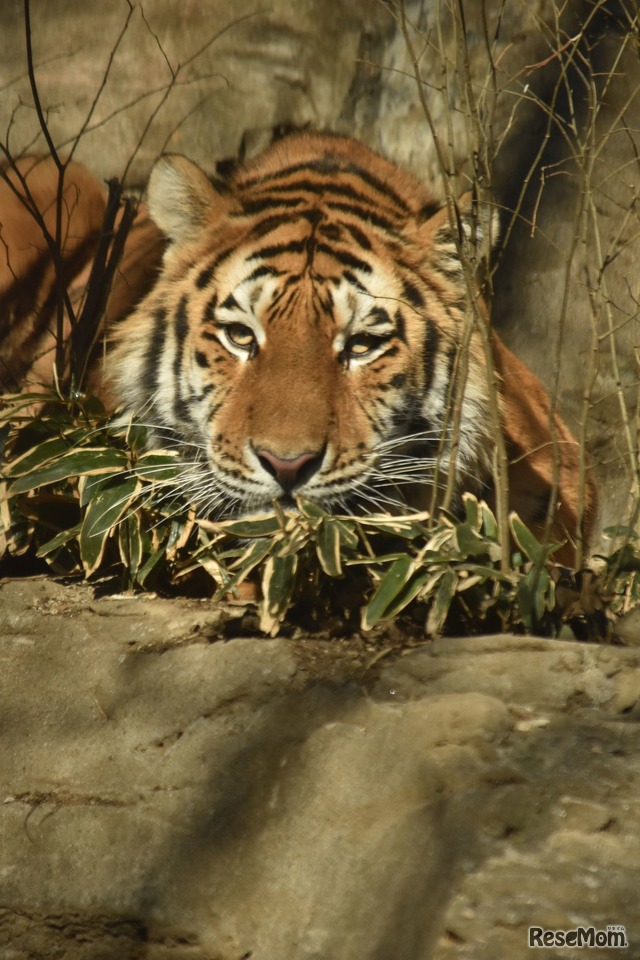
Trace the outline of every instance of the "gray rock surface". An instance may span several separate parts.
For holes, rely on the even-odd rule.
[[[67,960],[184,960],[442,960],[476,958],[515,960],[529,956],[527,929],[624,924],[633,951],[640,946],[637,882],[640,859],[640,651],[507,636],[439,641],[404,650],[381,639],[339,640],[242,636],[241,608],[223,610],[203,601],[144,598],[94,598],[92,588],[36,578],[0,583],[0,957],[5,960],[63,957]],[[540,955],[578,958],[584,951],[569,949]]]

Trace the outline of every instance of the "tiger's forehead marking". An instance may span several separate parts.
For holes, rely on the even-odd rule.
[[[404,198],[392,187],[388,180],[383,180],[364,166],[344,158],[318,156],[269,171],[263,169],[258,175],[240,175],[235,184],[241,193],[245,210],[254,214],[278,205],[292,207],[303,197],[320,197],[325,205],[337,207],[350,203],[384,211],[392,220],[407,213],[409,208]]]
[[[265,341],[270,325],[293,325],[300,333],[307,324],[321,325],[332,338],[338,336],[341,342],[354,332],[377,329],[381,334],[404,325],[398,315],[400,306],[406,299],[402,277],[397,268],[397,251],[403,247],[402,230],[413,212],[398,190],[372,172],[352,163],[328,161],[323,158],[291,165],[253,177],[243,176],[231,187],[239,202],[229,215],[229,230],[221,229],[217,236],[226,238],[227,247],[199,263],[197,274],[198,285],[216,289],[219,304],[235,304],[235,319],[252,327],[260,343]],[[224,322],[233,322],[231,314],[219,317]]]
[[[357,227],[316,210],[305,210],[303,215],[296,215],[274,225],[273,229],[256,237],[250,229],[235,248],[216,255],[209,263],[201,262],[198,268],[198,279],[202,285],[216,286],[221,300],[245,283],[259,279],[285,277],[291,280],[308,275],[315,281],[340,282],[344,277],[353,287],[364,289],[375,296],[387,296],[390,287],[395,290],[398,285],[397,277],[385,262],[385,242],[365,232],[366,224]]]

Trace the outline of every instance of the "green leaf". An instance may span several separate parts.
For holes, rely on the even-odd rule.
[[[147,446],[148,436],[147,428],[134,422],[127,424],[125,428],[117,419],[116,422],[108,427],[108,435],[115,437],[124,437],[127,445],[134,451],[145,451]]]
[[[129,575],[130,581],[134,582],[143,557],[143,542],[141,528],[140,516],[138,512],[131,512],[121,520],[118,526],[118,536],[120,557]]]
[[[69,451],[71,444],[65,437],[56,436],[39,443],[10,462],[8,473],[12,478],[17,478],[29,473],[33,470],[53,460],[56,461],[62,456]]]
[[[486,537],[492,541],[498,541],[498,526],[496,518],[494,514],[487,504],[483,501],[481,501],[480,506],[482,517],[482,529]]]
[[[480,584],[486,584],[486,578],[480,574],[473,574],[469,576],[461,576],[459,575],[456,587],[456,593],[460,594]],[[459,573],[460,575],[460,568],[457,568]]]
[[[81,475],[91,476],[108,473],[119,473],[125,471],[128,465],[127,455],[120,451],[109,449],[99,448],[93,449],[87,448],[73,451],[39,468],[34,470],[14,481],[9,488],[9,496],[33,490],[45,485]]]
[[[136,583],[147,590],[151,588],[151,585],[159,574],[164,566],[166,558],[164,550],[161,546],[160,548],[151,552],[136,574]]]
[[[523,578],[517,585],[516,594],[520,614],[523,623],[528,632],[532,632],[534,624],[533,601],[530,584],[527,582],[527,578]]]
[[[413,540],[422,537],[426,537],[428,533],[427,529],[421,521],[405,517],[376,517],[361,517],[357,518],[357,522],[365,529],[369,530],[382,531],[387,534],[398,536],[404,539]]]
[[[468,522],[466,522],[457,526],[455,530],[455,538],[457,542],[459,554],[463,557],[468,557],[483,556],[488,554],[490,550],[490,546],[476,531]]]
[[[244,581],[255,568],[263,561],[265,557],[273,548],[273,542],[265,538],[253,540],[239,556],[235,557],[232,564],[225,570],[219,561],[222,554],[216,554],[215,561],[209,552],[205,551],[197,558],[197,562],[207,569],[211,576],[220,585],[214,598],[219,599],[234,591],[235,587]],[[229,576],[229,571],[234,571],[233,575]]]
[[[183,516],[174,516],[169,523],[169,531],[166,539],[167,551],[168,556],[173,557],[181,550],[185,547],[195,527],[195,522],[192,515],[183,513]]]
[[[384,554],[372,556],[359,556],[345,561],[347,566],[366,566],[372,569],[380,565],[391,563],[394,561],[408,558],[408,553],[398,551],[390,554]],[[425,560],[421,553],[421,561]]]
[[[371,599],[364,608],[361,615],[361,626],[363,630],[369,630],[377,623],[386,618],[387,612],[403,589],[412,577],[415,571],[415,561],[408,556],[396,559],[381,580]]]
[[[428,615],[426,628],[429,635],[436,635],[440,633],[445,622],[455,593],[458,579],[455,571],[449,569],[444,571],[441,579],[434,599]]]
[[[342,575],[341,552],[340,554],[341,540],[340,531],[335,520],[328,517],[322,520],[316,535],[316,550],[321,567],[329,577],[338,577]]]
[[[11,419],[13,412],[33,404],[38,405],[53,403],[58,403],[66,409],[66,404],[54,390],[44,390],[24,393],[4,394],[2,398],[3,404],[7,405],[5,410],[2,411],[2,418]],[[28,419],[33,419],[32,413]]]
[[[512,583],[514,578],[512,574],[502,572],[498,568],[472,562],[456,564],[456,569],[468,571],[473,575],[479,576],[483,579],[495,580],[506,583]]]
[[[320,519],[329,516],[328,512],[316,503],[312,501],[308,501],[302,498],[298,498],[298,506],[302,514],[310,519]]]
[[[129,478],[122,483],[103,490],[87,507],[79,539],[79,545],[85,574],[88,578],[97,570],[103,557],[106,544],[121,516],[127,509],[136,493],[138,482],[135,478]]]
[[[60,547],[65,545],[70,541],[77,538],[81,532],[82,523],[79,523],[74,526],[60,532],[50,540],[39,547],[35,556],[42,558],[46,558]]]
[[[166,559],[165,554],[164,545],[158,545],[155,550],[149,553],[147,558],[137,571],[136,581],[140,586],[148,589],[165,564]]]
[[[546,612],[552,610],[555,605],[555,586],[546,567],[538,568],[534,566],[529,570],[524,578],[517,585],[517,596],[520,613],[527,630],[532,631],[542,622]]]
[[[462,497],[465,513],[466,522],[475,532],[479,532],[481,519],[480,510],[480,505],[478,499],[473,495],[469,493],[464,493]]]
[[[360,542],[355,527],[355,523],[349,523],[341,519],[335,518],[334,522],[339,532],[342,549],[349,552],[355,551],[358,547]]]
[[[184,468],[177,453],[151,451],[140,456],[135,465],[135,473],[140,479],[156,482],[172,481],[178,477]]]
[[[509,522],[512,534],[517,545],[527,558],[535,563],[539,566],[543,564],[546,558],[562,547],[564,543],[556,543],[544,544],[540,543],[516,513],[511,513],[509,517]]]
[[[113,474],[107,474],[95,476],[83,476],[79,477],[78,490],[80,507],[84,507],[99,495],[102,490],[113,484]]]
[[[213,525],[216,530],[220,530],[234,536],[251,538],[258,537],[271,536],[281,530],[280,522],[277,516],[273,515],[261,515],[261,516],[239,520],[217,522]]]
[[[422,591],[423,587],[430,575],[430,571],[423,569],[414,574],[412,578],[402,587],[391,604],[388,606],[382,619],[389,620],[395,617],[415,599]]]
[[[266,633],[273,635],[277,631],[279,624],[283,619],[289,606],[295,583],[295,575],[297,567],[297,554],[291,554],[284,556],[272,556],[267,560],[262,580],[262,590],[263,596],[260,613],[260,627]]]
[[[542,621],[545,613],[553,609],[555,604],[555,585],[547,568],[543,567],[539,572],[534,598],[534,610],[538,624]]]
[[[47,565],[57,574],[61,576],[82,576],[83,570],[77,547],[77,540],[74,539],[66,544],[61,546],[47,556],[46,561]]]
[[[233,563],[232,567],[235,571],[232,583],[234,584],[241,582],[271,551],[273,547],[272,542],[267,539],[255,539],[247,548]]]

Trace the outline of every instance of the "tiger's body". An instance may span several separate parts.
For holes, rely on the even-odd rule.
[[[142,214],[130,237],[106,318],[107,356],[93,371],[92,389],[148,424],[151,444],[178,447],[183,457],[183,489],[202,511],[218,515],[245,514],[270,508],[275,499],[291,506],[297,495],[339,511],[428,509],[435,489],[453,477],[454,501],[466,489],[491,499],[496,426],[492,417],[486,343],[492,357],[502,425],[510,459],[509,504],[533,530],[541,534],[552,502],[550,537],[569,541],[560,558],[571,563],[574,539],[588,536],[596,497],[588,479],[580,497],[579,447],[564,423],[550,412],[549,398],[537,378],[484,324],[481,304],[466,278],[458,251],[471,231],[462,223],[457,238],[445,208],[439,208],[423,185],[358,142],[328,134],[295,134],[284,139],[219,183],[183,157],[162,157],[152,172],[148,193],[151,222]],[[16,291],[24,288],[34,264],[27,263],[0,279],[0,322],[9,330],[7,352],[21,381],[29,375],[42,380],[49,330],[44,293],[21,309],[32,325],[17,322]],[[68,211],[70,269],[99,227],[102,191],[74,167]],[[2,232],[10,252],[27,248],[20,226]],[[29,365],[27,355],[38,341],[41,359]],[[147,295],[139,299],[156,267],[161,271]],[[42,272],[47,256],[31,257]],[[86,279],[77,269],[76,286],[79,292]],[[162,235],[168,240],[160,268]],[[468,319],[475,299],[476,318]]]

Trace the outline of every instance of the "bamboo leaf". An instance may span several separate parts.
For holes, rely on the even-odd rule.
[[[178,453],[151,451],[140,456],[135,465],[135,473],[141,479],[154,482],[164,482],[176,479],[183,470]]]
[[[513,537],[517,545],[525,556],[539,566],[543,564],[547,557],[551,555],[563,546],[564,542],[544,544],[540,543],[515,512],[509,515],[509,523]]]
[[[103,557],[106,544],[120,518],[128,507],[136,493],[138,482],[135,478],[130,478],[121,483],[104,490],[88,505],[79,538],[79,545],[85,574],[88,578],[96,571]]]
[[[459,554],[463,557],[467,557],[482,556],[488,554],[488,545],[485,541],[467,521],[457,527],[455,531],[455,539],[457,543]]]
[[[285,556],[271,556],[267,561],[262,580],[262,600],[260,614],[260,628],[269,635],[275,635],[281,622],[284,618],[290,602],[295,582],[295,575],[297,567],[298,554],[290,554]]]
[[[381,580],[374,594],[363,610],[361,616],[361,626],[363,630],[369,630],[377,623],[386,618],[386,612],[394,602],[401,591],[412,577],[415,569],[415,561],[406,555],[394,561],[391,566]]]
[[[272,546],[268,540],[256,539],[242,556],[238,568],[233,576],[229,576],[229,567],[225,568],[219,561],[219,556],[215,561],[208,555],[198,559],[198,564],[204,567],[219,587],[214,598],[219,599],[237,592],[236,587],[243,583],[255,568],[262,562]]]
[[[478,575],[484,579],[494,580],[506,583],[512,583],[514,578],[513,574],[503,572],[496,568],[481,564],[470,562],[457,565],[457,569],[467,571],[473,574]]]
[[[118,450],[99,448],[95,449],[87,448],[73,451],[20,477],[12,483],[9,489],[9,496],[13,497],[20,493],[30,491],[42,486],[80,475],[93,476],[108,473],[119,473],[126,470],[128,463],[126,454]]]
[[[79,523],[74,526],[60,532],[50,540],[39,547],[35,555],[41,558],[46,558],[60,547],[65,545],[70,541],[78,537],[83,524]]]
[[[329,577],[338,577],[342,575],[341,555],[340,551],[341,543],[340,531],[335,521],[328,517],[321,521],[316,537],[316,550],[321,567]]]
[[[422,521],[430,517],[426,513],[411,517],[385,517],[379,516],[358,518],[358,522],[367,530],[382,531],[405,539],[412,540],[421,537],[426,537],[428,532]]]
[[[479,574],[474,574],[474,575],[462,577],[460,575],[456,587],[456,592],[461,593],[479,584],[486,583],[486,577]]]
[[[526,557],[533,562],[539,562],[544,554],[545,549],[515,512],[509,515],[509,522],[512,534],[517,545]]]
[[[536,618],[538,623],[542,622],[544,616],[547,611],[552,610],[554,606],[555,590],[555,586],[550,576],[549,570],[544,566],[539,572],[537,584],[534,599],[534,607]]]
[[[85,507],[89,502],[97,497],[102,490],[113,484],[113,474],[104,474],[106,475],[90,476],[83,475],[79,477],[78,482],[79,503],[80,507]]]
[[[281,531],[281,526],[278,517],[270,514],[247,519],[210,523],[201,521],[201,526],[214,532],[222,531],[234,536],[251,538],[257,537],[271,536]]]
[[[302,514],[310,519],[321,519],[329,516],[327,511],[313,501],[308,501],[300,497],[297,502],[300,510]]]
[[[483,500],[480,503],[480,509],[482,517],[482,528],[486,537],[493,541],[498,541],[498,527],[496,517],[487,504]]]
[[[33,470],[43,466],[53,460],[55,461],[69,451],[70,443],[65,437],[56,436],[41,442],[10,462],[9,472],[10,478],[17,478],[29,473]]]
[[[520,613],[527,630],[532,631],[541,623],[546,612],[554,608],[555,586],[546,567],[538,568],[534,566],[530,569],[525,577],[518,583],[517,596]]]
[[[413,601],[422,591],[423,587],[430,575],[429,571],[423,569],[413,575],[413,577],[402,587],[391,604],[387,608],[383,620],[389,620],[395,617]]]
[[[336,518],[334,522],[339,532],[341,544],[342,548],[349,552],[355,551],[359,545],[359,538],[355,528],[355,523],[349,523],[344,520]]]
[[[477,498],[473,495],[465,492],[462,496],[466,522],[475,532],[479,532],[481,520],[480,504]]]
[[[137,572],[142,562],[143,554],[143,543],[140,516],[138,512],[131,512],[118,524],[118,537],[120,557],[129,575],[131,582],[135,582]]]
[[[373,569],[375,567],[408,557],[407,553],[401,552],[396,552],[389,554],[375,555],[374,557],[368,556],[363,557],[359,556],[345,561],[346,565],[351,566],[366,566]]]
[[[440,633],[445,622],[456,590],[458,576],[454,570],[448,569],[443,573],[427,619],[427,633],[431,635],[436,635]]]
[[[148,588],[164,563],[165,559],[165,554],[162,544],[156,550],[152,550],[143,564],[138,570],[136,577],[136,582],[142,587]]]
[[[185,516],[179,517],[175,517],[171,520],[166,543],[167,555],[168,559],[173,559],[177,554],[181,550],[186,546],[195,527],[195,520],[193,511],[189,511]]]
[[[236,585],[244,580],[248,575],[268,554],[272,549],[272,543],[266,539],[256,539],[250,544],[242,555],[233,562],[232,568],[236,570],[230,585]]]
[[[530,586],[525,577],[517,584],[516,595],[520,614],[523,623],[528,632],[532,632],[534,622],[532,596]]]

